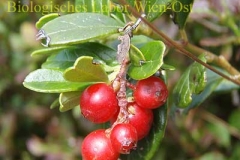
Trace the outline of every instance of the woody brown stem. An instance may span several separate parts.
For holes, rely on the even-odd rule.
[[[121,67],[118,76],[116,78],[120,83],[120,87],[118,92],[117,93],[118,104],[120,108],[119,114],[117,119],[113,126],[117,124],[118,123],[124,123],[128,121],[127,118],[128,117],[127,106],[128,102],[127,101],[126,89],[127,83],[126,76],[129,62],[130,62],[128,58],[126,57],[123,61],[121,65]]]

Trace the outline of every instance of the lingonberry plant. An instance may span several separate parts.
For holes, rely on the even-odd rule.
[[[92,159],[101,160],[117,160],[118,158],[139,160],[144,159],[150,160],[157,150],[165,131],[167,116],[167,99],[169,94],[174,102],[172,111],[182,108],[187,111],[203,102],[217,86],[213,81],[222,77],[239,85],[239,81],[225,74],[221,69],[228,71],[234,76],[238,72],[224,59],[204,50],[191,45],[187,41],[184,29],[188,15],[193,4],[193,0],[183,0],[176,4],[174,0],[154,0],[150,1],[140,0],[101,0],[76,0],[76,5],[86,5],[86,12],[63,15],[51,14],[44,16],[35,24],[38,29],[37,40],[41,40],[45,49],[34,51],[32,55],[50,55],[38,70],[34,71],[28,75],[23,83],[25,87],[38,92],[53,93],[60,93],[57,105],[53,103],[52,107],[59,106],[62,112],[75,108],[80,106],[83,117],[95,123],[111,123],[104,129],[94,131],[86,136],[82,143],[81,154],[84,160]],[[170,47],[176,48],[179,52],[184,54],[196,61],[186,70],[177,83],[172,92],[168,92],[166,72],[170,72],[174,67],[164,63],[164,56]],[[182,42],[177,42],[171,39],[154,26],[151,22],[163,15],[164,10],[153,11],[155,6],[165,6],[169,11],[174,22],[178,25]],[[211,66],[206,62],[213,62],[223,68],[219,69]],[[108,10],[99,10],[98,14],[95,9],[108,6]],[[205,90],[206,86],[210,89]]]

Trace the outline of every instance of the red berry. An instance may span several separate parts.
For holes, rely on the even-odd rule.
[[[116,112],[110,120],[110,124],[112,125],[117,119],[120,111],[120,106],[117,112]]]
[[[129,124],[130,124],[136,129],[138,137],[138,140],[140,140],[146,136],[149,132],[151,128],[153,121],[153,114],[152,110],[143,108],[138,106],[136,103],[133,102],[128,104],[128,111],[129,115],[128,116]],[[116,113],[110,121],[112,125],[117,119],[118,116],[119,110],[118,113]]]
[[[136,102],[140,107],[151,109],[157,108],[164,104],[165,103],[168,96],[168,91],[164,81],[157,77],[152,76],[148,78],[138,81],[136,85],[136,89],[134,91],[133,95]]]
[[[83,160],[117,160],[119,156],[119,153],[115,151],[115,150],[112,146],[110,139],[106,136],[105,131],[106,130],[100,129],[91,133],[87,136],[85,138],[82,143],[82,149],[81,147],[82,156]]]
[[[153,121],[153,114],[152,110],[148,109],[145,109],[140,107],[135,103],[130,103],[128,106],[128,110],[129,114],[128,116],[129,120],[129,124],[130,124],[136,129],[138,136],[138,140],[139,140],[145,137],[149,132],[151,128]]]
[[[112,116],[117,112],[118,108],[118,104],[115,93],[111,87],[104,83],[100,83],[89,86],[87,89],[85,89],[80,98],[80,103],[81,111],[84,117],[93,122],[98,123],[103,123],[109,121]]]
[[[110,134],[110,139],[113,146],[117,152],[124,154],[129,154],[131,149],[135,148],[138,140],[137,133],[136,129],[131,125],[129,124],[123,123],[119,123],[121,124],[117,124],[112,130]]]

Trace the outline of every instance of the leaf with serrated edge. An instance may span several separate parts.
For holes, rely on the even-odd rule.
[[[79,106],[79,99],[82,92],[68,92],[64,93],[61,93],[59,99],[60,106],[59,110],[62,112],[64,112],[69,110],[75,107]]]
[[[58,93],[76,91],[81,91],[85,89],[88,86],[94,83],[88,82],[81,82],[83,83],[72,82],[66,81],[63,77],[63,73],[59,71],[46,69],[39,69],[30,73],[25,79],[23,83],[24,86],[29,89],[37,92],[52,93]]]
[[[64,73],[64,78],[69,81],[76,82],[109,82],[108,77],[105,71],[101,65],[97,64],[93,64],[93,57],[86,56],[82,56],[77,59],[73,67],[68,68]]]
[[[149,42],[142,47],[141,46],[140,50],[144,56],[146,61],[141,64],[143,65],[139,66],[135,66],[134,64],[131,64],[129,68],[128,73],[130,77],[136,80],[139,80],[147,78],[156,73],[158,69],[162,66],[163,62],[163,57],[165,49],[165,46],[163,42],[159,41],[151,41],[153,42]]]
[[[99,39],[99,38],[108,36],[112,34],[118,33],[118,29],[122,27],[118,22],[111,18],[107,16],[101,14],[93,13],[72,13],[74,14],[70,14],[62,16],[61,16],[47,23],[41,28],[44,32],[46,37],[50,37],[50,41],[49,45],[52,46],[57,45],[76,44],[81,42],[85,42],[94,39]]]

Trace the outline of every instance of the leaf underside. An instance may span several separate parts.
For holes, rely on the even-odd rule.
[[[59,97],[60,108],[58,109],[62,112],[64,112],[74,108],[75,107],[79,106],[79,98],[81,94],[81,92],[67,92],[65,93],[61,93]]]

